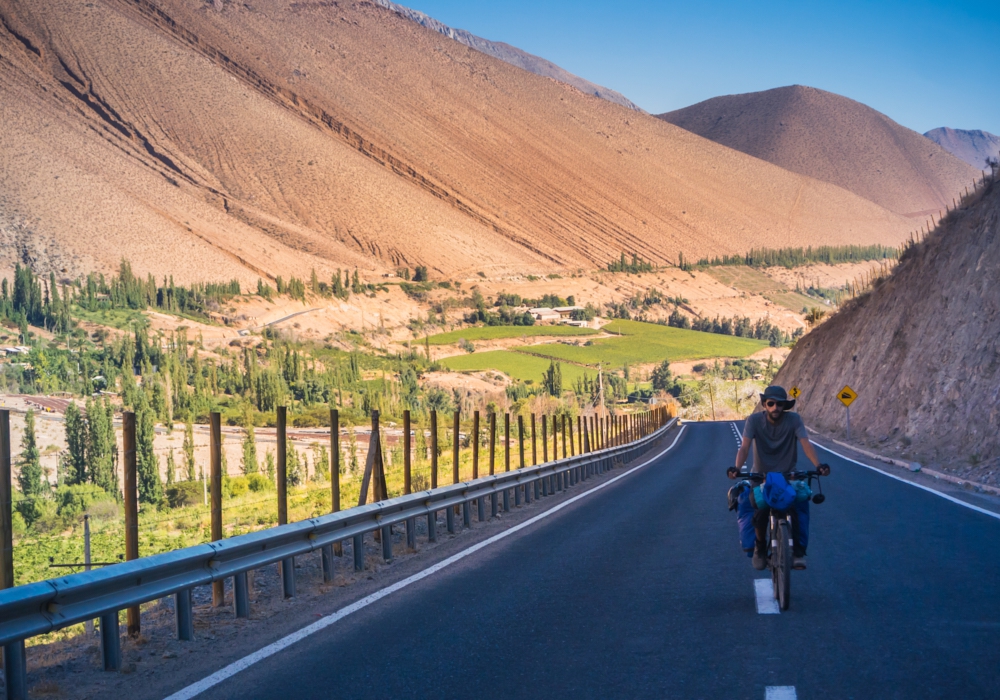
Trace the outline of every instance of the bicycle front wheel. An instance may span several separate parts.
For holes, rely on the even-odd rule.
[[[780,610],[787,610],[790,603],[790,574],[792,567],[792,536],[790,524],[787,520],[782,520],[778,526],[776,560],[777,565],[774,574],[776,592]]]

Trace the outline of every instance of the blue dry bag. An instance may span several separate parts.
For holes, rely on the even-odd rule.
[[[764,500],[771,508],[782,511],[786,510],[795,502],[797,494],[796,489],[788,483],[783,474],[779,472],[769,472],[766,475],[764,484],[761,491]]]

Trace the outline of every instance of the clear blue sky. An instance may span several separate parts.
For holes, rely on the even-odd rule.
[[[882,2],[787,2],[716,0],[679,2],[567,0],[495,0],[483,3],[466,0],[413,0],[402,2],[445,23],[491,40],[505,42],[545,58],[582,77],[618,91],[651,113],[662,113],[720,95],[757,91],[792,84],[806,85],[838,93],[872,106],[900,123],[921,133],[939,126],[1000,132],[1000,0],[952,3],[921,0]]]

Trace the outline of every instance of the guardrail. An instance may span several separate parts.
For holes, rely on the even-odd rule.
[[[352,540],[355,570],[364,570],[364,535],[380,531],[383,559],[392,560],[391,526],[405,523],[408,547],[415,548],[416,518],[427,517],[429,541],[435,541],[439,511],[445,511],[448,532],[455,532],[455,507],[461,507],[464,527],[471,526],[473,503],[477,508],[477,520],[485,521],[486,500],[490,502],[490,517],[524,503],[568,488],[638,457],[677,422],[661,411],[652,411],[648,434],[630,443],[382,501],[270,529],[138,559],[96,570],[0,590],[0,642],[3,646],[8,698],[26,697],[26,661],[24,639],[90,620],[100,619],[103,667],[110,672],[121,668],[119,611],[173,595],[178,639],[193,640],[192,588],[234,578],[234,605],[236,617],[249,617],[247,572],[281,562],[284,596],[295,596],[294,557],[321,550],[324,580],[333,579],[333,545]]]

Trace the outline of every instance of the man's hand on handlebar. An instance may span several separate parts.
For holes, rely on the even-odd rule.
[[[739,468],[734,466],[727,469],[727,474],[728,478],[733,479],[738,478],[739,474]]]
[[[830,466],[824,463],[817,466],[817,471],[820,476],[828,476],[830,473]]]

